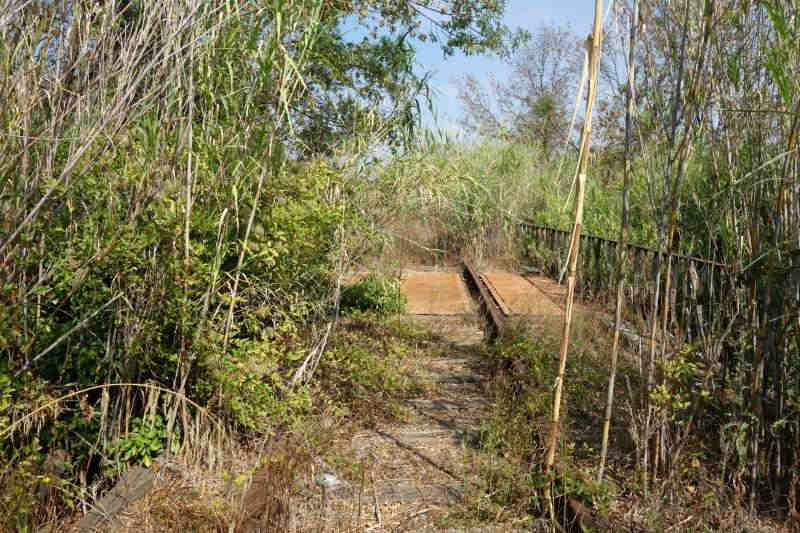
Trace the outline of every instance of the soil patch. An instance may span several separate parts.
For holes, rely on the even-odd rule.
[[[412,315],[459,315],[471,312],[472,304],[469,294],[460,273],[452,272],[431,272],[406,271],[403,273],[402,288],[407,298],[407,312]]]
[[[560,316],[562,311],[538,286],[530,282],[520,275],[507,272],[493,271],[484,273],[483,277],[493,294],[502,302],[501,307],[506,314],[519,315],[527,315],[532,317],[551,316]]]

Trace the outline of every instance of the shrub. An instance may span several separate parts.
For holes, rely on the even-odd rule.
[[[399,282],[395,279],[384,276],[372,274],[355,284],[345,289],[342,294],[341,301],[342,310],[374,311],[380,315],[386,315],[404,312],[406,304],[406,297],[401,291]]]
[[[120,468],[124,465],[139,464],[149,467],[154,459],[166,448],[168,440],[166,425],[161,415],[156,414],[149,417],[140,417],[133,419],[131,431],[112,446],[112,451],[116,453],[116,463],[108,466]],[[113,474],[113,468],[109,468],[109,474]]]
[[[378,416],[393,418],[402,410],[402,399],[417,396],[425,389],[416,372],[415,359],[423,353],[420,344],[423,334],[404,323],[378,317],[373,313],[362,313],[343,321],[320,363],[316,392],[322,395],[317,404],[334,406],[355,416],[362,422],[373,420]]]

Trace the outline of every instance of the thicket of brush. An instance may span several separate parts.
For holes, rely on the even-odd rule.
[[[737,512],[703,527],[742,528],[738,513],[767,515],[795,529],[800,523],[798,462],[800,458],[800,368],[800,186],[798,180],[798,134],[800,130],[800,93],[797,46],[800,30],[796,2],[640,2],[625,4],[621,42],[637,75],[615,95],[629,100],[626,134],[603,138],[589,167],[589,184],[611,173],[631,183],[617,233],[600,233],[604,237],[653,246],[657,250],[651,263],[633,265],[631,256],[609,259],[609,264],[579,276],[609,275],[609,265],[622,264],[614,275],[619,300],[616,341],[623,318],[632,321],[645,309],[637,371],[640,387],[608,395],[624,402],[627,413],[616,418],[625,420],[635,455],[635,473],[642,494],[657,494],[659,505],[685,497],[687,491],[717,501],[728,501]],[[725,263],[710,278],[669,259],[675,253],[689,254]],[[647,297],[635,308],[626,305],[631,281],[640,275],[633,268],[648,268]],[[590,189],[587,193],[583,232],[594,234],[592,206],[599,204]],[[676,285],[687,283],[705,292],[676,303]],[[683,476],[701,467],[705,491]],[[652,219],[641,241],[641,214]],[[719,301],[709,297],[709,290],[725,290]],[[637,5],[642,18],[634,22]]]
[[[358,197],[359,205],[384,236],[383,245],[376,251],[383,261],[401,263],[410,261],[433,262],[446,258],[452,260],[464,257],[475,260],[515,260],[525,244],[519,233],[519,223],[527,220],[545,226],[568,228],[570,224],[570,193],[573,186],[574,162],[572,153],[557,156],[543,152],[540,146],[513,142],[486,140],[474,143],[454,139],[447,135],[429,133],[407,152],[396,156],[369,172],[370,183]],[[585,232],[596,235],[614,235],[618,232],[621,207],[620,183],[608,177],[589,182]],[[652,209],[648,207],[645,176],[640,174],[634,178],[633,195],[640,207],[632,216],[633,240],[645,244],[654,244],[655,229],[652,219]]]
[[[331,339],[343,275],[353,260],[381,246],[373,200],[385,191],[370,172],[374,152],[397,154],[414,132],[423,81],[412,72],[413,50],[402,34],[349,43],[341,35],[346,21],[406,27],[415,35],[438,33],[446,53],[465,47],[475,51],[503,48],[508,33],[498,21],[503,6],[475,3],[467,15],[440,20],[428,31],[415,23],[423,16],[411,4],[388,2],[269,1],[265,2],[122,1],[105,3],[4,0],[0,12],[0,342],[0,529],[35,530],[78,507],[84,511],[131,464],[149,464],[162,452],[177,453],[187,461],[211,470],[225,464],[235,443],[291,430],[314,412],[318,384],[362,381],[362,388],[404,387],[376,352]],[[392,311],[402,306],[395,293]]]
[[[344,225],[357,222],[343,202],[343,171],[321,161],[289,159],[294,135],[287,116],[301,93],[321,22],[321,3],[139,2],[105,6],[76,2],[11,2],[0,5],[0,127],[3,133],[0,160],[0,420],[0,530],[34,530],[54,501],[85,505],[108,485],[108,475],[135,463],[147,463],[164,450],[179,451],[211,466],[220,461],[226,431],[265,433],[293,423],[294,417],[309,410],[309,365],[294,373],[319,337],[314,328],[332,312]]]
[[[333,338],[343,274],[353,262],[369,256],[392,264],[466,257],[480,261],[513,260],[521,219],[568,229],[576,153],[547,150],[529,136],[469,143],[416,135],[418,99],[425,86],[412,72],[413,50],[401,37],[378,38],[374,47],[344,44],[338,29],[343,17],[356,16],[359,2],[119,2],[109,6],[90,3],[5,1],[0,3],[0,516],[1,528],[31,530],[104,491],[119,470],[172,450],[211,468],[221,462],[225,441],[289,430],[314,409],[314,372],[324,372],[322,384],[364,379],[370,388],[414,389],[388,380],[386,367],[369,358],[365,378],[352,363],[370,350],[350,355]],[[674,494],[677,476],[696,459],[685,452],[699,435],[714,437],[707,456],[720,459],[713,475],[731,503],[798,522],[800,475],[800,208],[798,186],[800,107],[797,4],[789,0],[680,2],[642,1],[643,46],[636,48],[634,133],[623,147],[618,106],[626,92],[624,84],[609,89],[603,139],[592,152],[583,231],[615,239],[623,226],[623,158],[628,154],[630,187],[626,240],[659,248],[647,335],[652,339],[638,369],[643,389],[630,394],[630,425],[642,490]],[[728,263],[733,295],[692,345],[655,345],[675,321],[669,304],[670,252],[690,253]],[[502,32],[493,24],[478,25],[489,37],[476,44],[472,25],[455,18],[444,48],[501,48]],[[362,5],[401,25],[415,21],[412,3],[375,0]],[[481,13],[497,14],[497,2],[465,2]]]

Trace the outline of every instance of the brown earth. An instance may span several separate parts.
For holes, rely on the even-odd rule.
[[[466,317],[412,317],[440,338],[438,342],[446,346],[445,356],[417,359],[417,376],[428,385],[429,393],[419,398],[407,400],[407,412],[401,422],[383,423],[358,431],[350,440],[336,443],[340,463],[360,465],[366,473],[355,483],[343,484],[330,492],[328,508],[323,512],[318,507],[316,523],[322,522],[327,531],[510,531],[509,525],[483,526],[473,529],[456,527],[450,518],[464,510],[466,492],[475,481],[469,451],[477,446],[479,433],[491,409],[484,390],[488,377],[482,373],[479,346],[483,341],[483,332],[476,321]],[[304,531],[302,524],[298,524],[296,531]],[[338,478],[338,473],[334,470],[329,472]]]
[[[527,315],[535,317],[546,316],[559,316],[562,311],[537,285],[514,273],[495,271],[483,273],[484,279],[493,295],[502,302],[501,309],[508,315]]]
[[[567,290],[567,287],[549,278],[530,274],[523,277],[529,282],[554,304],[563,309],[565,299]]]
[[[407,270],[403,272],[402,288],[407,298],[407,312],[412,315],[459,315],[472,312],[473,305],[460,272],[424,272]]]

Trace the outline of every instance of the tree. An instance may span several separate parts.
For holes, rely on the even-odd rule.
[[[534,32],[532,40],[519,50],[511,59],[512,72],[505,82],[490,79],[491,96],[474,74],[468,74],[463,77],[459,91],[459,98],[464,105],[465,115],[463,123],[467,128],[479,134],[502,139],[511,139],[530,144],[540,144],[545,153],[550,153],[562,145],[569,135],[570,112],[581,73],[584,53],[579,39],[568,26],[560,27],[549,25],[542,25]]]
[[[365,128],[381,132],[390,146],[402,145],[413,134],[423,106],[431,104],[428,98],[427,74],[414,69],[415,44],[425,41],[439,43],[446,57],[460,51],[466,54],[491,53],[505,55],[525,36],[524,32],[513,33],[501,22],[506,3],[488,0],[415,1],[372,0],[333,0],[324,3],[320,33],[306,81],[306,95],[296,103],[293,119],[300,143],[294,147],[302,154],[329,154],[339,146],[344,132]],[[359,39],[347,39],[346,30],[354,24],[358,27]]]

